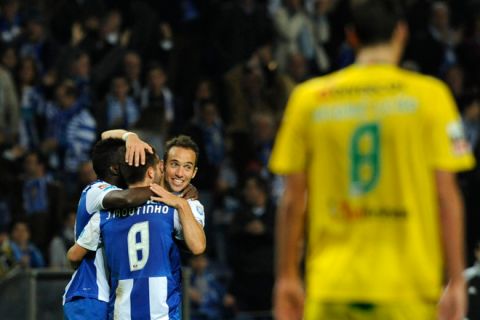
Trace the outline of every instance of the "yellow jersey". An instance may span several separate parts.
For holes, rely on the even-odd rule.
[[[307,298],[322,301],[366,301],[379,302],[433,300],[440,296],[443,271],[443,259],[439,225],[439,215],[434,177],[434,170],[455,171],[471,168],[475,164],[469,145],[465,142],[462,123],[451,95],[445,85],[436,79],[403,70],[393,65],[354,65],[335,73],[308,81],[298,86],[291,95],[270,161],[270,169],[277,174],[306,172],[308,179],[308,203],[306,281]]]

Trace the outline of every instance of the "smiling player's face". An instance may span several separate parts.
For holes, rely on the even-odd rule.
[[[195,165],[196,161],[196,155],[193,150],[174,146],[168,152],[166,161],[164,164],[164,177],[165,183],[168,189],[173,192],[181,192],[188,186],[190,182],[195,176],[197,169]]]

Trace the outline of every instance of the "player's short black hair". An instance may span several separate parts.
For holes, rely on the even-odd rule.
[[[187,149],[194,151],[196,156],[195,161],[195,166],[197,165],[199,154],[199,148],[198,146],[190,136],[184,135],[180,135],[175,137],[168,141],[167,141],[163,158],[164,162],[166,163],[168,159],[168,154],[171,148],[174,147],[179,147]]]
[[[351,23],[362,46],[370,45],[374,45],[389,41],[398,22],[404,19],[404,12],[401,0],[351,0],[350,5]]]
[[[92,162],[93,168],[96,174],[99,179],[104,180],[109,174],[110,170],[110,166],[119,164],[124,162],[124,151],[122,154],[122,146],[125,151],[125,142],[121,139],[108,138],[110,139],[101,140],[97,142],[93,148],[92,153]]]
[[[120,165],[120,173],[126,183],[129,185],[143,181],[148,168],[152,167],[158,164],[160,160],[153,147],[153,154],[146,152],[145,159],[145,165],[141,165],[137,167],[128,164],[123,161]],[[122,148],[125,150],[125,147]]]

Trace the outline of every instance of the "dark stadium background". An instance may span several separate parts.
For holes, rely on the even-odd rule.
[[[186,271],[186,311],[191,319],[270,319],[270,298],[273,280],[273,230],[276,204],[282,189],[282,180],[268,172],[267,162],[286,101],[295,84],[344,67],[353,62],[353,49],[345,40],[343,31],[348,20],[345,0],[177,0],[125,1],[103,0],[0,0],[0,319],[55,319],[61,317],[61,295],[71,272],[64,258],[65,250],[72,242],[72,223],[79,195],[83,187],[95,178],[89,159],[90,148],[102,131],[112,128],[123,128],[137,132],[161,153],[166,139],[180,133],[190,134],[200,147],[199,172],[194,181],[207,212],[208,253],[200,258],[184,257]],[[467,136],[477,157],[479,152],[480,122],[480,0],[439,2],[423,0],[405,0],[406,16],[410,26],[410,40],[401,67],[443,79],[452,90],[465,124]],[[466,240],[469,266],[475,262],[474,249],[479,240],[480,174],[478,167],[459,176],[466,205]],[[9,246],[16,242],[29,250],[28,258],[15,259]],[[477,295],[471,294],[471,309],[479,305]]]

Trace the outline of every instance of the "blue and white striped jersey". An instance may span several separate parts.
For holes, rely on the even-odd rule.
[[[79,267],[74,273],[70,281],[66,287],[63,299],[63,304],[70,301],[74,298],[79,297],[92,298],[107,302],[109,301],[109,287],[107,279],[103,252],[101,247],[98,251],[90,253],[84,258]],[[75,227],[75,238],[78,239],[81,233],[93,215],[103,209],[102,203],[106,194],[113,190],[122,190],[115,186],[103,181],[98,180],[88,186],[83,190],[78,204]]]
[[[180,256],[173,238],[182,239],[182,230],[177,210],[162,203],[149,201],[145,204],[136,208],[104,211],[94,215],[84,230],[77,242],[81,246],[89,250],[96,250],[101,242],[104,247],[107,263],[110,273],[111,284],[109,313],[115,319],[124,320],[137,319],[180,320],[180,314],[182,296],[181,291]],[[197,201],[189,201],[190,207],[196,219],[203,225],[204,221],[203,206]]]

